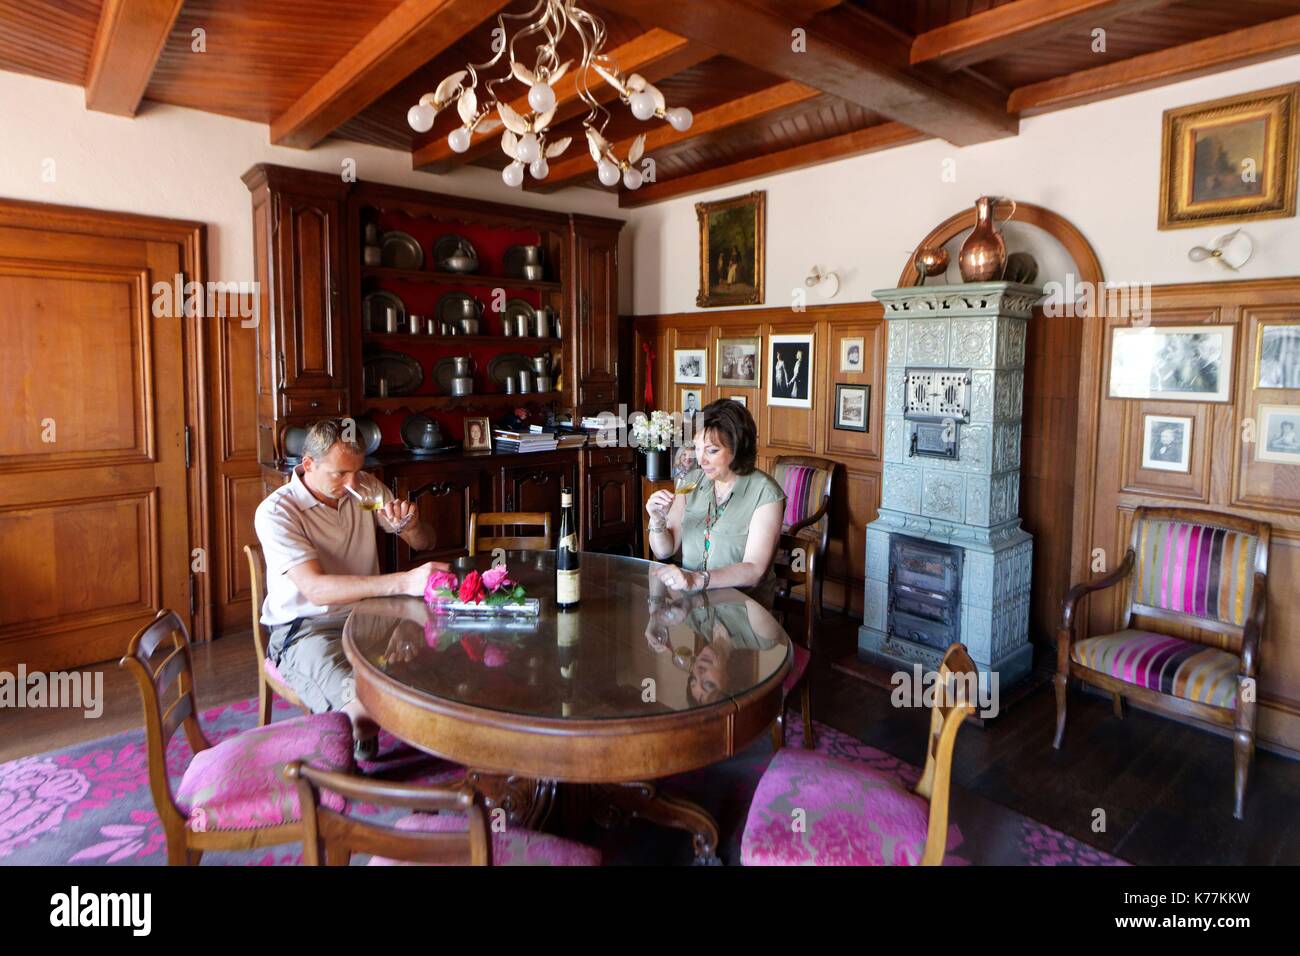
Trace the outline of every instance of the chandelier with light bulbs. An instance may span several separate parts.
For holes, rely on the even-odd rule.
[[[474,133],[487,134],[504,125],[500,146],[511,161],[502,172],[503,181],[512,188],[522,185],[525,165],[535,179],[545,179],[549,172],[547,160],[563,153],[571,143],[571,136],[547,143],[547,129],[555,116],[557,103],[554,87],[572,66],[573,60],[559,61],[557,49],[567,30],[574,30],[582,45],[582,56],[575,75],[576,94],[590,109],[582,123],[600,183],[615,187],[621,179],[627,189],[639,189],[644,177],[636,166],[644,151],[645,133],[636,137],[621,160],[603,134],[611,115],[591,92],[592,73],[611,85],[638,120],[660,117],[681,133],[693,123],[692,111],[683,107],[667,108],[663,94],[638,73],[625,77],[604,52],[606,34],[603,22],[570,0],[540,0],[529,13],[497,15],[493,46],[495,57],[450,75],[408,111],[408,124],[418,132],[430,131],[439,112],[454,102],[462,124],[448,134],[448,146],[458,154],[468,151]],[[498,95],[497,87],[515,80],[527,86],[528,113],[522,114]],[[536,46],[530,63],[516,55],[516,43],[539,34],[543,39]],[[496,67],[506,56],[509,67],[499,76],[483,81],[480,97],[480,72]],[[527,20],[510,36],[505,20]]]

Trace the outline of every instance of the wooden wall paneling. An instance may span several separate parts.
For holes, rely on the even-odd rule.
[[[1261,650],[1258,729],[1261,746],[1300,753],[1300,638],[1293,627],[1300,610],[1300,594],[1292,584],[1300,578],[1300,491],[1294,490],[1300,466],[1276,465],[1266,474],[1254,460],[1255,446],[1242,441],[1243,420],[1257,414],[1258,404],[1300,403],[1300,392],[1255,388],[1255,350],[1259,322],[1300,316],[1300,278],[1154,286],[1149,313],[1154,324],[1231,324],[1235,326],[1232,401],[1225,403],[1191,403],[1114,399],[1106,396],[1110,350],[1110,329],[1123,321],[1123,316],[1089,318],[1086,333],[1097,346],[1094,359],[1084,358],[1080,397],[1096,399],[1082,408],[1080,425],[1087,438],[1081,445],[1076,515],[1086,515],[1087,524],[1076,528],[1074,581],[1089,579],[1091,550],[1105,548],[1108,567],[1114,567],[1127,548],[1133,509],[1144,504],[1189,506],[1266,521],[1272,525],[1267,622]],[[1206,461],[1204,474],[1196,481],[1207,492],[1204,503],[1189,501],[1176,482],[1162,483],[1141,472],[1136,484],[1129,463],[1134,439],[1125,420],[1139,428],[1141,412],[1154,409],[1195,417],[1192,459]],[[1113,594],[1095,597],[1086,618],[1091,633],[1104,633],[1118,625],[1119,603]],[[1081,468],[1088,461],[1097,463],[1090,473]]]
[[[827,431],[825,448],[839,456],[880,460],[883,425],[883,394],[877,394],[877,386],[870,387],[867,433],[834,428],[836,409],[836,384],[868,385],[885,382],[885,344],[887,332],[885,323],[852,322],[827,325],[827,349],[828,371],[827,401],[824,415]],[[862,372],[840,372],[841,343],[843,339],[863,339]]]
[[[806,318],[810,313],[790,313],[783,310],[775,310],[779,313],[764,327],[763,412],[760,429],[763,433],[763,442],[775,455],[783,452],[816,454],[824,438],[825,428],[820,419],[828,407],[826,398],[828,366],[826,359],[827,347],[825,330],[818,334],[818,323],[815,318]],[[766,400],[768,382],[772,373],[770,366],[772,335],[813,334],[813,376],[810,382],[810,393],[813,399],[813,407],[809,409],[770,405]],[[798,321],[781,320],[780,315],[802,315]]]

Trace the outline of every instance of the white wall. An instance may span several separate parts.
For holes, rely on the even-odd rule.
[[[1244,223],[1257,246],[1253,260],[1237,275],[1211,262],[1189,262],[1186,252],[1235,227],[1223,226],[1162,231],[1156,230],[1163,110],[1300,80],[1300,55],[1119,98],[1023,120],[1020,136],[962,149],[935,140],[738,184],[631,211],[629,232],[633,250],[632,307],[636,315],[694,311],[698,284],[698,229],[694,203],[760,190],[767,190],[767,307],[787,305],[814,263],[840,272],[843,283],[835,302],[867,301],[872,289],[895,286],[912,248],[937,224],[983,195],[1005,195],[1050,208],[1073,222],[1094,246],[1108,280],[1168,283],[1300,275],[1300,219],[1295,217]],[[956,183],[941,181],[942,162],[949,157],[956,160]]]
[[[253,281],[251,196],[239,177],[252,165],[263,162],[341,173],[344,158],[355,159],[358,179],[555,210],[627,218],[618,209],[615,195],[575,188],[547,196],[509,189],[491,169],[467,168],[443,177],[412,171],[409,153],[332,139],[309,151],[270,146],[267,126],[179,107],[145,103],[138,117],[130,119],[86,110],[81,87],[0,71],[0,197],[61,204],[200,221],[208,224],[208,278],[226,281]],[[43,160],[54,159],[54,182],[43,182]]]

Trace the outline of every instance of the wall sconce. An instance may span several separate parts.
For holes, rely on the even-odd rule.
[[[1197,262],[1213,259],[1232,271],[1237,271],[1249,261],[1253,254],[1253,239],[1240,228],[1215,239],[1209,247],[1195,246],[1188,253],[1188,259]]]
[[[834,270],[824,271],[818,266],[814,265],[805,281],[805,285],[811,289],[818,289],[820,294],[825,298],[832,298],[839,292],[840,280],[838,275]]]

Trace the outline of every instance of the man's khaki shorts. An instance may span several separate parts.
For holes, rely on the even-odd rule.
[[[285,681],[314,713],[339,710],[356,698],[353,671],[342,648],[341,637],[345,618],[307,618],[300,626],[291,645],[283,653],[276,667]],[[272,629],[267,650],[273,661],[285,641],[291,625],[281,625]]]

